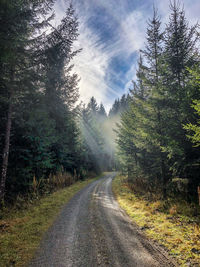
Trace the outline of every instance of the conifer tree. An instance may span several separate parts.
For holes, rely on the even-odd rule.
[[[98,109],[96,101],[94,97],[93,96],[87,106],[82,109],[81,126],[82,133],[84,141],[85,151],[85,156],[87,159],[87,164],[89,171],[93,170],[97,173],[101,172],[102,171],[104,166],[103,167],[102,161],[103,163],[103,158],[104,142],[103,137],[101,134],[101,130],[98,121],[97,111]]]
[[[193,102],[192,107],[193,107],[196,114],[197,114],[197,118],[196,122],[191,122],[187,123],[184,127],[188,132],[187,136],[192,142],[195,146],[200,146],[200,106],[200,72],[199,65],[195,66],[190,72],[192,74],[192,78],[191,82],[194,88],[195,87],[197,91],[198,93],[199,91],[199,96],[198,98],[193,100]]]
[[[189,27],[186,19],[184,10],[180,7],[179,2],[175,1],[170,4],[171,14],[166,28],[165,39],[165,48],[164,55],[165,63],[164,73],[165,79],[163,82],[166,91],[165,96],[168,108],[168,117],[167,121],[168,125],[168,132],[166,133],[167,139],[165,150],[170,160],[171,169],[173,170],[173,175],[180,176],[187,176],[185,167],[189,162],[190,155],[192,154],[192,147],[185,136],[185,130],[183,129],[183,125],[188,119],[189,121],[193,113],[191,109],[192,100],[195,94],[195,90],[188,85],[188,79],[189,75],[188,68],[191,68],[196,62],[198,60],[197,55],[197,37],[196,33],[197,25]]]
[[[109,117],[111,117],[117,115],[120,111],[120,103],[119,99],[117,99],[114,101],[114,105],[113,103],[112,107],[109,112]]]
[[[79,52],[79,50],[73,51],[73,42],[78,38],[78,22],[72,5],[70,5],[67,9],[65,16],[61,21],[60,25],[56,28],[53,27],[52,32],[47,37],[45,41],[43,67],[44,65],[45,85],[45,98],[47,111],[51,119],[55,124],[55,135],[57,139],[52,146],[52,150],[56,156],[54,172],[57,172],[62,166],[65,170],[72,171],[75,167],[75,156],[73,151],[76,151],[75,147],[71,148],[77,144],[78,132],[74,118],[75,114],[73,110],[75,104],[78,98],[78,78],[77,74],[72,74],[73,66],[71,63],[72,58]]]
[[[188,177],[192,185],[195,185],[198,179],[194,173],[194,163],[199,161],[199,153],[186,138],[186,134],[185,129],[189,130],[196,129],[196,135],[189,137],[198,139],[198,119],[191,109],[192,99],[196,99],[192,106],[198,111],[199,92],[194,82],[194,78],[189,68],[199,61],[199,53],[197,47],[197,37],[196,32],[197,26],[189,27],[184,12],[175,0],[170,6],[172,12],[164,34],[160,30],[161,23],[159,18],[155,9],[153,19],[148,21],[146,45],[144,50],[140,51],[145,59],[145,65],[141,56],[138,63],[137,81],[133,83],[133,88],[131,91],[131,99],[128,110],[121,117],[121,122],[118,126],[118,137],[117,141],[119,149],[119,153],[129,177],[146,177],[149,179],[158,179],[162,178],[163,184],[163,196],[166,197],[166,186],[168,179],[174,176],[184,177]],[[189,120],[190,124],[186,124]]]
[[[96,117],[98,110],[98,105],[96,99],[93,97],[92,96],[88,104],[88,110],[90,110],[90,111],[94,117],[95,115]]]
[[[0,189],[0,200],[3,201],[5,192],[5,187],[7,172],[10,141],[11,129],[11,125],[14,112],[14,104],[18,98],[31,84],[30,80],[33,70],[31,58],[34,48],[36,45],[36,38],[33,39],[33,35],[37,35],[40,30],[46,26],[48,21],[52,18],[52,16],[48,17],[48,13],[52,10],[53,0],[46,1],[46,0],[37,2],[29,1],[1,1],[1,5],[0,10],[1,10],[0,33],[2,41],[0,45],[1,52],[0,65],[1,72],[0,77],[2,90],[1,91],[1,102],[3,99],[3,105],[7,111],[5,123],[3,127],[5,130],[5,134],[2,139],[4,143],[3,148],[2,167]],[[41,17],[43,17],[44,21],[41,21]]]
[[[156,171],[158,176],[160,176],[163,184],[163,196],[166,197],[166,193],[167,173],[166,165],[167,161],[166,154],[163,150],[165,143],[167,111],[166,111],[164,103],[164,95],[165,93],[162,86],[163,80],[163,34],[160,29],[161,23],[160,19],[157,14],[157,11],[154,7],[154,12],[152,20],[149,20],[147,30],[146,45],[145,50],[142,51],[147,61],[148,65],[148,71],[145,76],[142,77],[144,83],[147,88],[148,93],[148,97],[144,103],[144,110],[145,108],[149,111],[145,115],[144,120],[146,120],[146,125],[148,126],[144,130],[148,138],[148,142],[152,145],[151,151],[155,150],[154,163],[154,171]]]
[[[98,112],[98,114],[103,117],[106,118],[107,116],[105,109],[103,104],[101,102]]]

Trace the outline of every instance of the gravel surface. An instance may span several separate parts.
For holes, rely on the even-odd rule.
[[[176,266],[168,256],[166,252],[161,248],[150,242],[145,238],[137,226],[131,223],[129,218],[119,206],[113,196],[111,186],[112,179],[115,177],[115,173],[110,173],[97,181],[93,182],[76,194],[64,208],[53,225],[47,233],[29,267],[34,267],[38,266],[45,267],[69,267],[73,266],[76,267],[80,266],[84,267],[107,266],[121,266],[125,267],[132,266],[144,267],[159,266]]]

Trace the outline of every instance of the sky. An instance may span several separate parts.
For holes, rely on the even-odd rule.
[[[72,0],[79,23],[79,37],[75,44],[75,48],[82,48],[82,50],[74,59],[74,70],[80,77],[79,87],[80,93],[80,99],[86,104],[93,95],[99,104],[102,102],[107,110],[111,107],[115,99],[121,97],[122,94],[127,93],[131,85],[131,81],[136,78],[137,61],[139,54],[139,50],[144,48],[147,23],[148,18],[152,18],[153,8],[153,4],[158,10],[158,14],[160,15],[163,27],[168,21],[170,13],[169,4],[169,0]],[[200,8],[200,0],[180,0],[180,3],[184,6],[186,17],[190,25],[195,24],[200,18],[199,14]],[[56,17],[55,24],[60,22],[69,3],[67,0],[57,0],[55,5]]]

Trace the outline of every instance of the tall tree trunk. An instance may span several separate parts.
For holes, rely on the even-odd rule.
[[[11,91],[8,108],[8,113],[6,126],[5,137],[4,147],[3,151],[2,162],[2,169],[0,187],[0,204],[3,204],[4,200],[5,190],[5,186],[7,174],[8,162],[9,153],[10,139],[11,130],[12,116],[12,98],[13,92]]]

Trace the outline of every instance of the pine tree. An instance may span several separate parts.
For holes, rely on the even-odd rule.
[[[106,118],[107,116],[105,109],[102,103],[101,102],[98,112],[98,114],[102,117]]]
[[[121,123],[116,125],[118,126],[117,133],[117,138],[118,150],[119,158],[121,158],[121,164],[126,172],[127,172],[129,181],[132,182],[135,177],[146,176],[145,170],[146,168],[149,175],[149,170],[150,160],[148,161],[148,157],[146,157],[147,149],[145,145],[146,143],[146,135],[144,131],[145,127],[144,121],[145,123],[144,117],[146,114],[146,107],[144,110],[144,104],[146,101],[148,94],[147,89],[144,83],[144,79],[146,75],[147,68],[144,66],[142,56],[140,55],[138,63],[137,77],[137,81],[133,83],[133,90],[130,90],[130,94],[131,94],[128,107],[126,111],[121,115]]]
[[[71,4],[67,9],[65,17],[62,20],[60,25],[56,28],[53,27],[52,32],[47,37],[45,41],[43,65],[44,66],[45,84],[44,90],[45,94],[46,107],[50,118],[55,122],[55,134],[57,139],[52,146],[52,150],[55,155],[55,167],[53,172],[57,172],[61,166],[66,170],[71,171],[75,168],[75,157],[74,153],[76,144],[78,142],[77,129],[75,120],[74,106],[78,98],[78,82],[79,80],[77,74],[72,74],[73,66],[71,63],[72,58],[78,54],[79,50],[73,51],[73,42],[78,38],[78,23],[73,6]]]
[[[191,81],[193,88],[194,86],[199,94],[199,96],[198,98],[193,100],[193,102],[192,107],[197,115],[197,118],[195,122],[191,122],[186,124],[184,127],[184,129],[188,130],[188,132],[187,136],[192,142],[195,146],[200,146],[200,107],[200,72],[199,65],[195,66],[190,72],[192,76],[192,77]]]
[[[185,167],[189,162],[192,151],[192,147],[185,136],[185,130],[183,129],[183,125],[190,117],[193,114],[191,110],[191,102],[195,94],[195,90],[188,86],[188,79],[189,75],[188,68],[192,67],[196,62],[198,60],[196,47],[197,43],[196,31],[197,25],[189,27],[185,15],[184,11],[175,0],[170,6],[171,10],[171,15],[166,28],[165,41],[165,49],[164,53],[165,63],[164,73],[165,79],[163,82],[166,91],[165,96],[168,108],[168,117],[167,121],[168,125],[168,132],[166,133],[167,139],[165,150],[170,160],[171,169],[173,170],[173,175],[180,176],[187,176]]]
[[[30,78],[33,71],[33,67],[31,59],[37,38],[32,38],[34,34],[37,35],[38,31],[46,26],[46,22],[50,20],[53,16],[47,17],[48,13],[52,10],[53,0],[36,2],[22,1],[19,0],[15,1],[1,1],[0,8],[1,11],[0,32],[2,42],[0,46],[1,51],[0,64],[1,73],[0,76],[2,90],[1,97],[1,101],[3,98],[4,105],[7,111],[7,118],[3,127],[5,130],[3,150],[2,171],[0,189],[0,198],[3,202],[5,191],[5,187],[7,172],[10,141],[12,117],[14,113],[13,109],[15,103],[20,95],[31,85]],[[42,22],[41,20],[41,16],[45,18]]]
[[[131,91],[131,99],[128,110],[121,117],[121,123],[118,127],[118,137],[117,141],[119,149],[119,153],[128,174],[129,178],[138,177],[145,177],[153,180],[162,178],[163,182],[163,195],[166,196],[166,185],[169,178],[175,176],[190,178],[193,186],[198,179],[194,173],[194,163],[199,160],[199,153],[186,138],[186,134],[185,130],[197,125],[198,121],[191,109],[192,99],[195,99],[195,106],[198,110],[198,105],[199,93],[196,86],[190,82],[191,78],[191,72],[189,68],[199,61],[196,33],[196,25],[190,28],[185,18],[184,11],[180,9],[175,0],[174,3],[170,5],[172,13],[164,34],[160,30],[161,23],[159,18],[155,9],[153,19],[148,22],[146,48],[142,51],[142,55],[145,59],[145,66],[141,56],[138,63],[137,81],[133,83],[133,88]],[[189,121],[190,123],[183,127]]]
[[[138,62],[137,81],[133,83],[134,87],[131,91],[132,97],[129,110],[122,116],[122,125],[119,127],[118,142],[121,151],[123,147],[121,144],[123,136],[125,137],[129,145],[131,139],[131,147],[127,146],[128,151],[122,152],[130,156],[127,159],[128,169],[133,173],[137,171],[137,176],[139,174],[150,178],[153,177],[161,178],[164,184],[166,183],[165,156],[162,151],[164,139],[164,124],[163,119],[161,86],[162,82],[161,78],[162,76],[161,72],[162,64],[162,51],[163,33],[160,32],[160,27],[161,23],[156,10],[154,9],[153,19],[148,21],[147,36],[147,41],[145,49],[142,52],[147,62],[147,66],[144,65],[142,56],[141,55]],[[127,127],[131,127],[129,131]]]
[[[167,112],[165,108],[164,102],[164,98],[165,92],[162,85],[163,81],[163,34],[160,29],[161,23],[160,19],[157,14],[157,11],[154,7],[154,12],[152,20],[149,20],[147,30],[147,43],[145,48],[146,49],[142,51],[147,61],[148,65],[148,71],[145,76],[142,77],[144,83],[147,87],[148,92],[149,96],[144,103],[144,108],[148,109],[148,111],[145,115],[144,119],[148,122],[145,123],[148,125],[145,130],[148,139],[152,146],[151,150],[155,152],[154,160],[156,164],[154,164],[154,169],[161,177],[163,184],[163,196],[166,197],[167,171],[166,166],[167,160],[166,153],[162,150],[165,145],[166,125],[166,116]]]
[[[87,106],[82,109],[81,126],[82,134],[84,141],[85,153],[86,151],[85,156],[87,159],[87,168],[90,172],[92,170],[96,172],[96,173],[100,173],[103,169],[104,168],[103,164],[103,160],[104,142],[102,134],[101,136],[101,131],[100,126],[98,122],[96,114],[97,108],[96,101],[94,97],[93,96]]]
[[[98,111],[98,105],[96,99],[93,97],[92,96],[88,104],[88,108],[93,115],[94,116],[96,116]]]
[[[117,98],[114,102],[113,106],[112,107],[109,112],[109,117],[110,117],[114,116],[118,114],[120,110],[120,100],[118,99]]]

